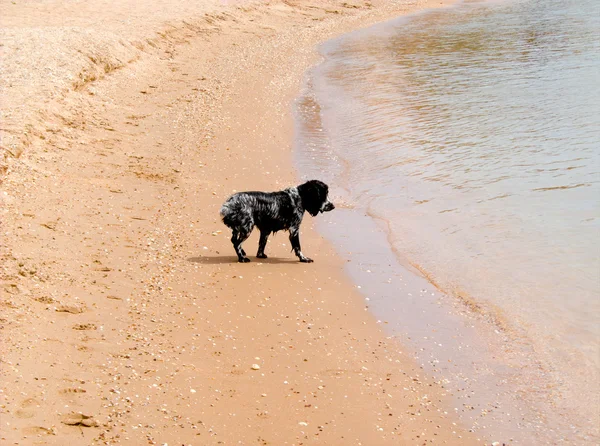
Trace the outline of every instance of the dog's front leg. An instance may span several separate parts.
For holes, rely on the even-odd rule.
[[[308,263],[314,262],[313,260],[307,257],[305,257],[301,251],[299,236],[299,228],[290,228],[290,240],[292,248],[297,256],[301,262]]]

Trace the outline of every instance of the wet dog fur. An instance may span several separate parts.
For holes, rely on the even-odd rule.
[[[275,192],[239,192],[229,197],[222,206],[220,214],[225,225],[232,229],[232,236],[231,241],[238,257],[238,261],[244,263],[250,261],[242,247],[242,243],[247,239],[255,226],[260,230],[260,239],[256,258],[266,258],[265,249],[269,235],[281,230],[289,230],[289,237],[292,249],[301,262],[309,263],[314,261],[302,254],[299,237],[299,230],[305,210],[313,216],[333,210],[335,206],[328,200],[328,185],[318,180],[310,180],[298,186]]]

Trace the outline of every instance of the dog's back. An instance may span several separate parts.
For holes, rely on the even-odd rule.
[[[259,228],[269,221],[274,221],[289,220],[293,211],[290,195],[286,191],[272,192],[239,192],[229,197],[221,207],[220,214],[225,225],[232,229],[236,229],[245,227],[249,227],[256,224]]]

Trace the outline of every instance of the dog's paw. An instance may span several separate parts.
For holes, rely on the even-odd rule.
[[[300,262],[305,263],[313,263],[314,261],[312,259],[305,257],[300,259]]]
[[[257,258],[264,259],[268,258],[268,256],[267,255],[263,253],[260,253],[256,255]]]
[[[250,259],[246,257],[242,257],[244,258],[239,258],[238,261],[240,263],[246,263],[250,262]]]

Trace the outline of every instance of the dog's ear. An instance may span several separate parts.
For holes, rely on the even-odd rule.
[[[328,192],[328,186],[323,182],[316,180],[310,180],[298,187],[298,192],[301,198],[304,209],[309,212],[312,216],[316,216],[319,212],[324,202],[326,201]]]

